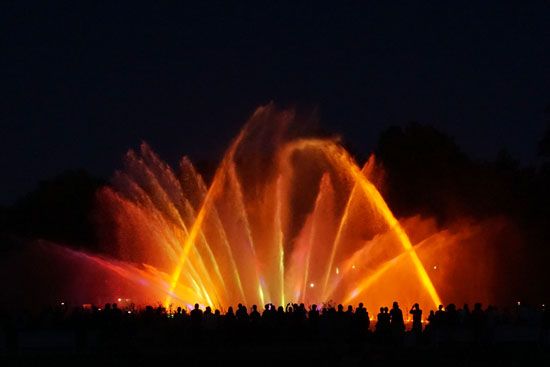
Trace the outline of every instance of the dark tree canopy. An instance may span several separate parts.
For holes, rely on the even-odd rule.
[[[95,229],[91,220],[91,215],[93,210],[96,190],[105,182],[80,170],[67,171],[51,179],[40,182],[37,189],[21,198],[12,206],[3,210],[1,226],[2,232],[22,238],[39,238],[57,242],[76,247],[94,247],[96,243]]]

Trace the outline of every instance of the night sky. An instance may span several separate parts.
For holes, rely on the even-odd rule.
[[[473,158],[491,160],[503,146],[525,165],[535,163],[537,141],[541,139],[549,116],[550,94],[550,4],[546,1],[519,1],[510,6],[499,1],[415,2],[308,2],[301,5],[235,5],[192,2],[192,6],[169,7],[151,3],[144,7],[129,3],[123,5],[110,3],[7,1],[0,4],[1,156],[0,204],[8,204],[35,187],[39,180],[50,178],[67,169],[82,168],[107,179],[120,164],[124,152],[145,140],[170,164],[186,153],[196,160],[217,160],[254,108],[273,100],[278,106],[317,110],[323,130],[342,135],[344,143],[354,151],[367,153],[374,149],[379,133],[391,125],[415,121],[430,124],[455,137],[459,146]]]

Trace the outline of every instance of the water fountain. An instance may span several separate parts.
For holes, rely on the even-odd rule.
[[[167,165],[143,142],[138,151],[130,150],[124,160],[124,168],[115,173],[111,184],[98,192],[99,221],[102,238],[109,255],[92,254],[58,247],[74,263],[81,263],[79,277],[102,273],[106,280],[79,290],[81,300],[101,287],[104,301],[115,300],[121,292],[137,303],[161,303],[167,306],[190,305],[196,302],[222,309],[238,303],[284,305],[289,302],[318,303],[365,303],[372,309],[396,300],[407,306],[417,302],[432,309],[444,301],[457,299],[462,301],[485,300],[483,291],[489,277],[480,276],[489,265],[470,260],[477,256],[473,246],[465,246],[484,237],[476,226],[462,225],[457,231],[441,230],[428,219],[413,218],[397,220],[374,183],[378,170],[373,157],[361,168],[335,138],[311,138],[295,133],[299,120],[290,111],[278,111],[272,104],[257,109],[229,147],[208,185],[187,157],[181,159],[177,172]],[[468,278],[457,279],[456,274],[472,273],[469,285],[462,284]]]

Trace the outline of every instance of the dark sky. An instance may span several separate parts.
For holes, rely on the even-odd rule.
[[[513,5],[499,1],[414,2],[408,1],[307,2],[302,5],[258,4],[244,6],[191,2],[192,6],[162,7],[155,2],[145,6],[90,2],[11,1],[0,4],[1,157],[0,203],[6,204],[35,187],[38,181],[72,168],[82,168],[107,178],[121,163],[122,153],[146,139],[170,164],[186,153],[195,159],[216,160],[254,108],[271,100],[282,106],[294,105],[303,108],[317,108],[324,129],[343,135],[345,143],[355,151],[372,151],[379,133],[390,125],[416,121],[431,124],[455,137],[465,152],[476,158],[492,159],[503,146],[526,165],[535,161],[535,147],[549,117],[544,111],[550,103],[550,3],[546,1],[518,1]]]

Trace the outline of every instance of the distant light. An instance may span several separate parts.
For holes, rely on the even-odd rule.
[[[60,303],[62,307],[63,306],[66,304],[63,302]]]
[[[437,270],[437,265],[434,265],[433,268],[435,270]]]
[[[352,269],[356,269],[356,266],[354,265],[352,265]]]
[[[133,312],[129,310],[128,309],[127,313],[130,314]]]
[[[123,300],[120,298],[118,298],[118,302],[121,302]]]
[[[103,309],[99,308],[98,307],[98,311],[101,311]]]
[[[336,267],[336,272],[337,276],[339,273],[339,269],[340,268]]]
[[[519,302],[518,300],[517,305],[520,306],[521,304],[520,300]]]
[[[315,286],[313,282],[312,281],[309,285],[311,289],[312,288]]]

